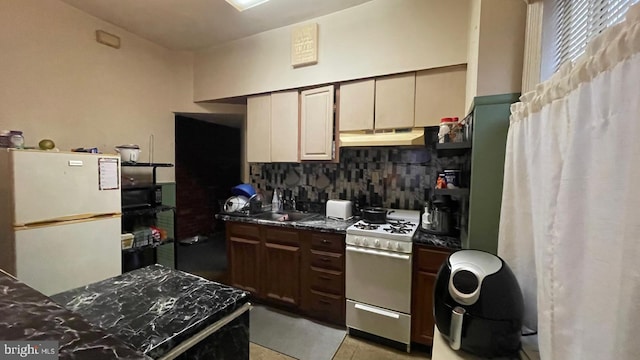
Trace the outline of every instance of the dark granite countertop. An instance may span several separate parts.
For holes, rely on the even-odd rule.
[[[91,324],[80,316],[60,306],[46,296],[16,279],[7,273],[0,271],[0,339],[7,341],[17,340],[28,341],[43,341],[47,340],[58,341],[59,345],[59,359],[88,359],[92,360],[109,359],[149,359],[148,357],[130,347],[118,338]]]
[[[428,234],[420,230],[417,230],[413,238],[413,242],[417,244],[445,248],[451,250],[457,250],[461,249],[461,242],[459,238],[448,236]]]
[[[292,228],[304,230],[311,230],[323,232],[346,233],[346,229],[353,224],[354,224],[360,219],[355,217],[345,221],[330,219],[321,214],[310,214],[310,216],[300,221],[286,221],[268,220],[260,218],[259,215],[255,216],[237,216],[225,214],[216,214],[215,217],[220,220],[250,223],[257,224]]]
[[[81,315],[91,323],[126,341],[133,347],[154,358],[160,357],[179,344],[232,312],[248,302],[250,296],[247,292],[214,282],[186,273],[156,264],[130,272],[99,282],[52,296],[52,299],[68,309]]]

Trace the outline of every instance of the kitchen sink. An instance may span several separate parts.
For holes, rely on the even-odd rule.
[[[302,221],[315,215],[313,214],[297,212],[279,212],[275,213],[267,212],[256,217],[267,220],[280,221]]]

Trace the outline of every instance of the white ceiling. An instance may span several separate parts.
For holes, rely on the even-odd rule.
[[[364,3],[372,0],[271,0],[264,4],[244,11],[239,12],[224,0],[60,0],[85,12],[170,49],[179,50],[194,50],[210,47],[265,31],[304,21]]]

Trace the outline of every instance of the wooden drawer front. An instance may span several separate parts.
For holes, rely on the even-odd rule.
[[[260,239],[260,231],[259,226],[250,224],[227,222],[227,230],[231,235],[244,238],[255,239]]]
[[[274,243],[286,244],[295,246],[299,246],[299,240],[298,231],[296,230],[285,229],[269,227],[270,228],[266,228],[266,234],[265,238],[267,242]]]
[[[313,267],[331,269],[340,271],[344,271],[344,255],[337,253],[333,253],[311,250],[311,264]]]
[[[310,285],[312,289],[324,292],[340,295],[344,294],[344,287],[343,272],[338,271],[326,270],[321,269],[312,267],[310,273]]]
[[[314,233],[311,236],[311,245],[312,249],[327,251],[337,252],[343,254],[345,250],[345,244],[344,242],[345,236],[340,234]]]
[[[312,314],[323,320],[339,324],[344,325],[344,314],[345,302],[344,297],[310,290],[310,309]]]
[[[416,252],[417,262],[417,266],[420,271],[424,271],[433,273],[437,273],[441,265],[444,263],[451,252],[444,250],[441,251],[417,247]]]

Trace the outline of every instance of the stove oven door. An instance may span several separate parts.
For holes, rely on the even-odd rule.
[[[346,283],[346,297],[351,300],[409,314],[411,303],[411,254],[372,249],[348,245],[346,245],[346,267],[345,271]]]

